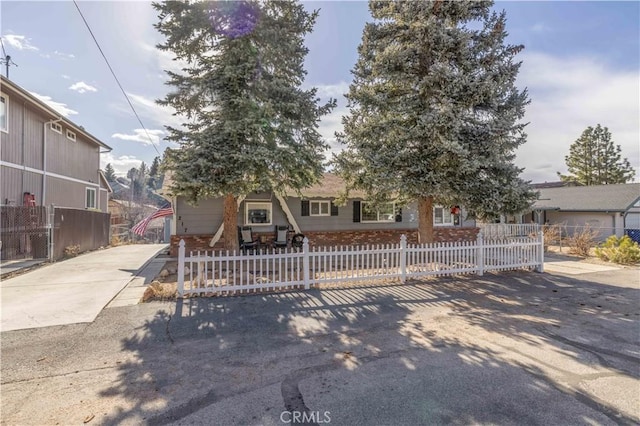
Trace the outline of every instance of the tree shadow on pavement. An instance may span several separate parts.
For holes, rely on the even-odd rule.
[[[122,342],[122,350],[134,356],[120,365],[117,381],[106,386],[100,395],[126,401],[99,420],[104,424],[283,424],[282,412],[307,412],[306,424],[322,423],[320,416],[329,411],[332,424],[457,424],[464,423],[534,424],[637,423],[637,413],[623,408],[585,385],[587,378],[634,380],[638,378],[637,304],[638,290],[611,287],[597,283],[523,272],[490,275],[433,279],[408,284],[231,297],[183,299],[161,310]]]

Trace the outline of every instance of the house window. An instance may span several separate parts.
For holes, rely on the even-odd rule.
[[[76,134],[73,132],[67,129],[66,134],[67,139],[68,139],[75,142],[76,140]]]
[[[8,98],[5,94],[0,94],[0,131],[8,132]]]
[[[330,201],[310,201],[310,216],[330,216]]]
[[[245,224],[250,225],[271,225],[272,221],[272,202],[246,202],[245,215]]]
[[[84,206],[88,209],[95,209],[96,207],[96,189],[94,188],[86,188],[86,206]]]
[[[433,220],[435,226],[454,226],[454,215],[451,214],[451,209],[439,206],[434,206],[434,216]]]
[[[361,216],[361,222],[396,222],[396,212],[395,203],[386,203],[379,206],[378,209],[373,208],[371,204],[362,201]]]
[[[62,127],[60,124],[56,123],[50,123],[50,129],[57,133],[62,134]]]

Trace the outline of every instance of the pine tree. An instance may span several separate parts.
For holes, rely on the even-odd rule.
[[[115,171],[111,164],[109,162],[105,167],[104,173],[106,178],[108,182],[114,182],[116,178]]]
[[[307,13],[300,4],[292,1],[248,1],[231,2],[172,2],[154,3],[161,19],[155,26],[167,40],[158,49],[173,52],[177,58],[187,61],[191,65],[181,73],[167,71],[172,92],[158,103],[171,106],[189,120],[182,129],[168,127],[169,139],[180,144],[180,149],[166,151],[166,167],[172,171],[172,191],[194,202],[206,197],[224,197],[224,214],[225,246],[229,249],[237,249],[237,198],[256,190],[273,190],[280,193],[285,187],[300,189],[318,181],[323,170],[322,162],[327,145],[317,130],[319,119],[335,106],[335,100],[319,106],[315,89],[305,90],[301,88],[306,73],[303,66],[308,49],[304,46],[304,38],[312,29],[318,13]]]
[[[347,182],[348,187],[364,190],[376,204],[394,198],[399,202],[418,201],[420,242],[430,242],[433,238],[433,205],[464,205],[473,217],[488,217],[525,210],[534,196],[527,183],[518,177],[522,170],[513,165],[515,149],[526,141],[522,119],[528,99],[526,90],[520,91],[514,86],[520,63],[513,60],[523,46],[505,45],[505,13],[490,13],[492,2],[468,1],[372,1],[368,3],[374,22],[366,24],[348,95],[350,114],[343,119],[344,133],[336,136],[347,148],[333,159],[336,169]]]
[[[160,169],[160,157],[156,156],[153,161],[150,167],[148,175],[149,175],[147,182],[149,189],[154,190],[158,189],[159,185]]]
[[[627,158],[622,158],[620,145],[614,145],[608,128],[599,124],[594,128],[589,126],[582,134],[570,147],[569,155],[564,158],[568,169],[568,175],[562,175],[559,171],[558,173],[562,181],[572,181],[587,185],[620,184],[632,181],[636,173]]]

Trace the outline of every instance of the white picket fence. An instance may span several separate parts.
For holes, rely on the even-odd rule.
[[[223,252],[192,252],[187,257],[185,253],[185,244],[182,239],[179,244],[178,273],[178,293],[180,297],[190,294],[221,295],[241,294],[259,290],[266,291],[305,289],[321,286],[338,287],[350,282],[369,283],[396,280],[404,283],[409,278],[463,274],[482,274],[487,271],[497,271],[527,268],[542,272],[544,263],[543,236],[541,232],[534,236],[485,241],[480,233],[476,242],[456,242],[419,245],[408,244],[403,234],[399,244],[353,247],[310,248],[306,237],[302,249],[284,249],[276,252],[247,254]]]
[[[525,224],[515,224],[493,223],[478,223],[477,226],[484,237],[485,240],[496,239],[500,239],[514,237],[524,237],[536,235],[542,231],[541,225],[533,223]]]

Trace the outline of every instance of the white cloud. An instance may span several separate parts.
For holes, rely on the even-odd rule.
[[[529,141],[518,150],[517,164],[525,168],[524,177],[534,181],[557,181],[556,171],[566,172],[564,157],[568,154],[570,145],[577,139],[586,127],[598,124],[608,127],[615,145],[621,145],[623,157],[627,157],[637,172],[640,167],[639,131],[640,127],[640,81],[637,70],[629,71],[614,69],[593,58],[583,57],[557,57],[535,52],[522,55],[523,63],[518,80],[519,87],[529,87],[531,102],[527,109],[524,121],[530,122],[526,129]]]
[[[112,152],[110,152],[101,154],[100,166],[103,171],[107,164],[111,164],[115,171],[116,175],[121,176],[126,176],[126,173],[132,168],[138,168],[142,161],[134,156],[124,155],[117,157],[114,156]]]
[[[530,27],[531,31],[539,33],[546,32],[550,31],[550,27],[549,27],[543,22],[539,22]]]
[[[143,120],[145,127],[149,126],[147,120],[153,121],[153,126],[163,127],[168,125],[176,128],[180,128],[185,120],[172,114],[174,110],[172,108],[159,105],[154,100],[144,96],[131,93],[127,93],[128,96]],[[120,104],[116,108],[122,112],[133,114],[128,105],[124,104]]]
[[[61,52],[56,50],[53,53],[57,58],[62,59],[74,59],[75,57],[75,55],[73,54],[69,54]]]
[[[344,99],[344,94],[348,93],[349,87],[349,83],[342,81],[336,84],[324,85],[317,85],[313,86],[317,89],[317,94],[320,98],[325,99],[332,98],[337,99],[340,104]]]
[[[134,129],[134,134],[128,134],[116,133],[111,136],[114,138],[129,141],[141,142],[145,145],[159,144],[161,137],[165,132],[162,130],[155,129],[150,129],[146,131],[146,133],[144,129]]]
[[[175,59],[175,56],[172,52],[159,50],[154,46],[145,42],[140,42],[139,44],[143,51],[149,55],[156,64],[158,68],[164,71],[167,70],[175,72],[180,72],[189,65],[187,61]],[[166,79],[167,75],[163,73],[162,76]]]
[[[72,78],[71,77],[65,74],[62,74],[61,77],[68,80]]]
[[[81,94],[88,92],[97,92],[97,88],[94,87],[82,81],[75,83],[68,88],[72,90],[76,91]]]
[[[31,39],[23,35],[7,34],[1,37],[8,45],[18,50],[29,50],[38,51],[39,49],[35,46],[31,44]]]
[[[38,94],[34,92],[29,92],[34,96],[52,108],[65,117],[69,117],[71,115],[77,115],[78,112],[68,107],[66,104],[54,101],[51,97]]]

